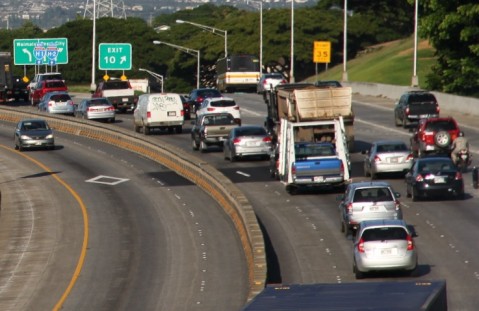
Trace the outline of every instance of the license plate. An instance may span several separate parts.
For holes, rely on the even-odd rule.
[[[315,176],[314,178],[313,176],[313,181],[316,182],[322,182],[324,181],[324,177],[322,176]]]
[[[436,176],[435,178],[434,176],[434,183],[444,183],[446,182],[445,177],[440,176]]]
[[[176,111],[168,111],[167,114],[169,116],[176,116]]]
[[[463,154],[462,153],[461,157],[463,160],[467,159],[467,155]]]
[[[246,142],[246,146],[259,146],[260,143],[258,142]]]
[[[122,98],[123,103],[124,102],[128,102],[128,98]]]
[[[422,114],[424,115],[420,115],[420,118],[427,118],[430,116],[426,114]]]
[[[376,212],[379,211],[379,206],[370,206],[369,210],[372,212]]]
[[[382,249],[381,252],[382,255],[388,255],[392,254],[392,249]]]
[[[396,158],[391,158],[390,161],[392,163],[398,163],[399,162],[399,158],[395,157]]]

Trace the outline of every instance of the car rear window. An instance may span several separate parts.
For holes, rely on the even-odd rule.
[[[57,95],[52,95],[50,98],[50,100],[56,101],[60,101],[64,102],[72,99],[71,98],[69,95],[65,94],[59,94]]]
[[[437,161],[431,161],[423,162],[418,164],[418,168],[419,172],[424,173],[436,173],[434,172],[449,170],[454,169],[454,164],[449,160],[439,160]]]
[[[428,122],[426,125],[426,130],[429,131],[439,131],[443,130],[447,131],[456,130],[456,124],[451,120],[443,120],[445,121],[440,121]]]
[[[237,131],[237,135],[240,136],[263,136],[267,134],[265,129],[263,128],[238,128]]]
[[[266,79],[283,79],[283,76],[280,74],[268,74],[263,77]]]
[[[107,106],[112,105],[106,100],[95,100],[90,102],[90,106],[102,106],[109,105]]]
[[[198,96],[205,97],[220,97],[222,96],[220,92],[215,90],[207,90],[205,91],[200,91],[198,92]]]
[[[362,202],[383,201],[391,201],[393,200],[390,189],[389,188],[383,187],[380,187],[376,188],[372,188],[356,189],[353,200],[355,202]]]
[[[128,89],[129,87],[129,83],[126,81],[111,81],[113,82],[109,82],[105,83],[103,89],[107,90],[120,89]]]
[[[204,124],[207,125],[227,125],[234,124],[234,120],[232,116],[230,115],[219,115],[215,116],[211,116],[205,117]]]
[[[412,95],[410,98],[410,103],[413,104],[418,104],[426,102],[436,102],[436,99],[434,95],[432,94],[415,94],[417,95]]]
[[[387,144],[383,145],[378,145],[377,148],[377,152],[385,153],[392,152],[407,151],[409,150],[407,146],[404,144]]]
[[[213,107],[232,107],[236,106],[236,105],[235,101],[229,100],[221,100],[217,101],[214,101],[210,102],[210,106]]]
[[[56,88],[65,87],[65,86],[64,82],[60,81],[48,81],[50,82],[46,82],[45,85],[46,88]]]
[[[328,145],[308,144],[299,144],[295,145],[295,152],[296,158],[308,157],[323,156],[331,156],[335,155],[335,151],[333,147]]]
[[[372,228],[364,230],[361,237],[364,242],[377,241],[400,240],[406,240],[408,235],[407,231],[403,228],[399,227],[383,227],[379,228]]]

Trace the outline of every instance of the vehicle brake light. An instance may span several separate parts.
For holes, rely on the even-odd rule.
[[[296,176],[296,166],[294,162],[291,167],[291,173],[294,179]]]
[[[400,210],[400,204],[399,200],[395,200],[395,208],[397,211]]]
[[[374,158],[374,162],[381,162],[382,161],[380,157],[376,155]]]
[[[422,175],[420,173],[416,178],[415,180],[418,182],[422,182],[424,179]]]
[[[198,103],[202,103],[203,99],[203,97],[199,96],[196,98],[196,102]]]
[[[232,109],[236,110],[240,110],[240,107],[238,106],[236,106]]]
[[[363,241],[362,237],[357,245],[357,248],[360,253],[364,253],[365,252],[364,247],[364,239]],[[409,241],[408,243],[408,250],[409,248]]]
[[[406,159],[407,163],[409,161],[412,161],[414,158],[413,154],[409,154]]]
[[[181,110],[181,116],[184,116],[185,115],[185,111],[183,110]]]
[[[232,140],[233,144],[235,144],[235,145],[240,143],[241,141],[241,139],[239,138],[235,138],[234,140],[233,138],[233,142]]]
[[[48,104],[49,107],[53,106],[54,101],[49,101]]]
[[[409,107],[408,106],[405,110],[405,114],[408,115],[409,115],[410,111]]]
[[[462,173],[460,172],[456,172],[455,179],[456,180],[462,180]]]
[[[73,106],[74,104],[72,100],[68,100],[67,103],[69,105]]]
[[[272,141],[271,137],[267,136],[268,137],[265,137],[261,140],[264,142],[268,143],[272,142]]]
[[[440,112],[440,108],[437,104],[436,109],[437,114],[441,113]]]
[[[412,251],[414,248],[414,243],[412,238],[411,235],[407,235],[406,240],[407,238],[407,249],[408,251]]]
[[[341,160],[340,169],[340,173],[343,174],[344,174],[344,165],[342,161]]]
[[[209,107],[208,106],[207,111],[214,111],[215,109],[216,108]]]
[[[149,111],[147,111],[147,116],[146,114],[147,118],[147,119],[151,118],[151,112]]]
[[[353,210],[353,206],[352,203],[349,203],[346,207],[348,215],[349,214],[351,214]]]

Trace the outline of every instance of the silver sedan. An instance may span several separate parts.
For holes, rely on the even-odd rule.
[[[76,116],[79,117],[90,120],[105,120],[114,123],[115,121],[115,109],[114,107],[107,98],[92,98],[90,99],[86,99],[82,100],[75,112]]]
[[[269,159],[271,151],[272,143],[271,137],[269,136],[264,127],[257,125],[248,125],[234,128],[230,132],[227,139],[224,142],[224,158],[228,159],[232,162],[236,161],[239,158],[258,156],[267,159]]]
[[[18,122],[15,130],[14,137],[15,149],[21,151],[25,149],[44,148],[53,150],[55,147],[53,131],[45,120],[41,119],[26,119]]]
[[[412,167],[413,161],[413,155],[405,143],[401,141],[389,140],[382,140],[374,142],[369,150],[362,153],[367,155],[364,160],[364,173],[366,177],[371,176],[372,180],[376,178],[378,174],[385,173],[406,173]]]
[[[54,114],[63,114],[74,115],[75,111],[75,106],[73,101],[70,95],[66,92],[50,92],[45,94],[41,100],[38,105],[39,110]]]

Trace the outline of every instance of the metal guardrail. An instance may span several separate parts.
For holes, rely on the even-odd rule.
[[[240,190],[225,176],[209,164],[194,156],[187,154],[181,149],[164,142],[159,143],[150,137],[107,124],[61,116],[53,116],[43,113],[34,113],[31,109],[6,107],[2,106],[0,110],[0,120],[15,123],[25,118],[41,118],[46,120],[56,131],[97,140],[106,143],[137,153],[161,164],[194,183],[217,201],[231,219],[239,235],[247,263],[249,284],[250,284],[248,300],[254,298],[265,286],[267,267],[263,235],[252,207],[248,200]]]

